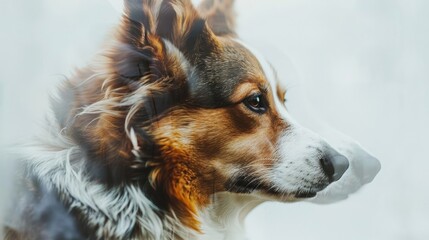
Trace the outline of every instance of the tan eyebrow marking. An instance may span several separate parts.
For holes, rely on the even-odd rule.
[[[269,90],[269,86],[267,84],[263,84],[265,85],[260,86],[260,89],[262,93],[267,94],[268,94]]]
[[[253,80],[248,80],[238,85],[236,89],[230,97],[230,101],[234,103],[237,103],[243,100],[249,93],[250,92],[255,91],[253,92],[259,91],[264,94],[267,94],[269,91],[269,86],[265,83],[261,83]]]
[[[245,98],[248,93],[250,91],[258,89],[256,84],[252,82],[246,82],[239,84],[235,91],[233,93],[230,97],[230,101],[234,103],[236,103],[240,101],[244,98]]]

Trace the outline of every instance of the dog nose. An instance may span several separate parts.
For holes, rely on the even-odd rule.
[[[349,162],[347,158],[336,151],[333,148],[329,147],[326,151],[324,155],[320,160],[321,166],[325,173],[329,178],[331,182],[333,182],[339,180],[348,168],[349,166]]]

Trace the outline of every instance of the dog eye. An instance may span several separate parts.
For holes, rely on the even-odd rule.
[[[258,113],[258,114],[262,114],[266,112],[267,110],[267,104],[262,94],[257,94],[249,97],[244,100],[244,103],[248,109],[249,108],[252,111]]]

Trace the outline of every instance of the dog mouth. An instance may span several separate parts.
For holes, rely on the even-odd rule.
[[[282,199],[301,199],[312,198],[316,196],[318,192],[319,192],[326,188],[329,184],[327,183],[322,182],[312,186],[302,187],[292,191],[274,190],[275,188],[272,187],[268,189],[263,189],[263,192],[275,197],[279,197]]]
[[[294,199],[303,199],[315,197],[317,193],[321,191],[329,185],[329,183],[323,182],[318,183],[313,186],[303,187],[290,191],[280,189],[271,183],[267,183],[263,182],[256,178],[249,178],[249,175],[244,178],[235,178],[234,181],[230,182],[227,186],[228,191],[231,192],[249,194],[256,191],[274,198],[279,198],[283,200]]]
[[[299,199],[311,198],[316,196],[318,194],[316,193],[320,191],[323,189],[312,189],[308,190],[301,190],[290,192],[277,191],[269,190],[263,191],[266,193],[272,196],[277,197],[288,199],[294,198]]]
[[[296,193],[293,195],[297,198],[311,198],[316,196],[317,195],[317,191],[300,191]]]

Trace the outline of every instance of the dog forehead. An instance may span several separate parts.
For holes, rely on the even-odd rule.
[[[265,85],[266,80],[262,66],[254,55],[244,46],[238,42],[228,39],[223,39],[222,46],[219,50],[208,55],[195,64],[194,69],[190,76],[188,81],[191,99],[195,103],[207,107],[220,107],[228,105],[232,103],[230,97],[241,83],[251,80],[261,85]]]
[[[274,70],[272,66],[262,55],[262,54],[252,47],[243,42],[239,40],[235,40],[235,41],[248,51],[256,60],[261,68],[262,73],[264,77],[268,83],[271,87],[271,89],[275,94],[278,85],[277,78]]]

